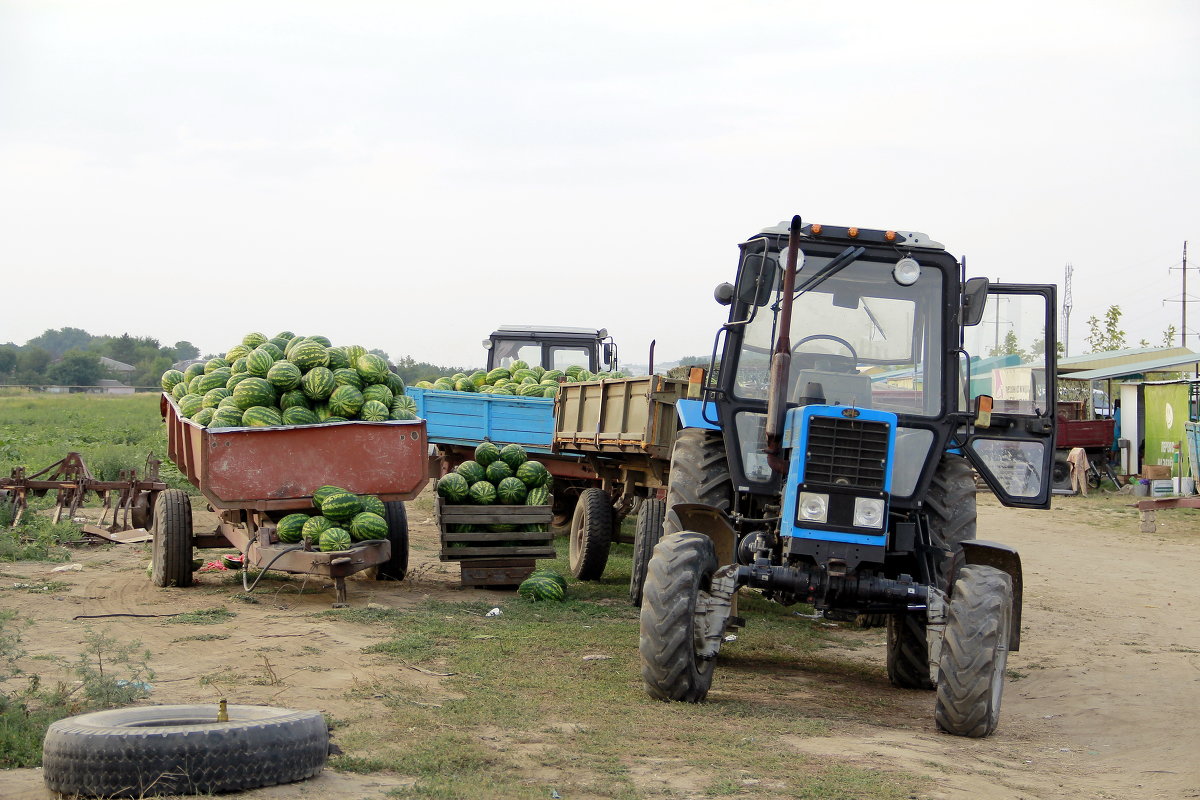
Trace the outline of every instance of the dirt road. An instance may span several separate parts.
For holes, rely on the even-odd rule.
[[[1139,533],[1135,514],[1125,507],[1126,498],[1061,498],[1052,512],[1003,511],[985,494],[980,499],[980,537],[1012,543],[1022,553],[1026,581],[1022,649],[1011,656],[1001,723],[996,735],[981,741],[938,735],[932,724],[932,695],[907,691],[878,718],[839,719],[829,737],[784,736],[777,746],[829,759],[930,777],[932,787],[921,798],[1200,798],[1200,513],[1160,513],[1158,533]],[[349,692],[378,666],[361,649],[374,641],[368,628],[342,626],[309,614],[328,608],[328,594],[268,594],[256,605],[237,605],[238,625],[219,628],[114,619],[93,621],[96,628],[142,639],[158,675],[152,700],[160,703],[211,702],[214,683],[230,670],[230,653],[254,646],[263,662],[256,675],[278,674],[278,683],[258,677],[220,684],[221,694],[231,701],[312,707],[311,697],[331,698],[340,710],[370,704]],[[13,564],[0,569],[3,603],[35,622],[25,636],[29,656],[75,655],[82,639],[79,614],[162,613],[211,608],[237,590],[227,576],[204,576],[192,590],[156,590],[145,580],[143,557],[128,547],[82,554],[83,571],[51,574],[52,564]],[[352,584],[352,600],[402,608],[430,597],[464,598],[450,569],[436,561],[436,535],[429,521],[417,519],[413,530],[416,579],[401,585]],[[377,799],[406,782],[399,777],[326,773],[314,781],[246,793],[246,797],[280,800],[334,796]],[[0,796],[9,800],[47,800],[38,770],[0,771]],[[837,658],[883,662],[882,631],[848,631]],[[70,584],[48,595],[12,589],[15,575]],[[662,792],[663,774],[630,763],[631,773],[647,775],[642,789],[648,797]],[[669,781],[675,797],[706,796],[682,774]],[[403,678],[439,692],[438,677],[405,669]],[[229,637],[215,642],[196,637],[218,630]]]

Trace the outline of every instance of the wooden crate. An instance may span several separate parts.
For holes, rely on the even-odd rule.
[[[557,554],[552,544],[553,533],[548,529],[552,517],[551,506],[507,505],[478,506],[472,505],[450,505],[439,497],[434,515],[439,528],[441,544],[440,557],[441,561],[465,561],[479,559],[525,559],[552,558]],[[456,525],[475,525],[504,524],[530,525],[535,524],[545,525],[547,530],[502,532],[482,531],[462,533],[450,529]]]
[[[532,558],[508,559],[478,558],[470,558],[459,561],[461,571],[460,584],[465,587],[498,586],[515,586],[524,581],[534,570],[537,562]]]

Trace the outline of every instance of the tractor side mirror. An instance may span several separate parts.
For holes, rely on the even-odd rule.
[[[604,364],[610,367],[614,364],[614,347],[612,343],[604,343],[602,347],[602,357]]]
[[[987,278],[978,277],[968,279],[964,285],[963,292],[962,326],[977,326],[982,320],[987,299],[989,282]]]
[[[760,253],[751,253],[745,255],[738,277],[736,294],[739,301],[748,305],[759,307],[765,306],[769,301],[773,290],[779,278],[779,269],[777,261]]]

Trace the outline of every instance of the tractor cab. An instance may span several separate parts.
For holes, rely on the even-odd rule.
[[[488,352],[487,368],[505,367],[517,360],[548,369],[566,370],[570,366],[581,367],[591,372],[615,372],[619,369],[617,348],[606,329],[517,325],[505,325],[498,328],[482,344]]]

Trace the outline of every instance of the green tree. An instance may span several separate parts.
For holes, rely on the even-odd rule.
[[[40,347],[28,345],[20,349],[17,359],[17,364],[15,377],[18,384],[37,385],[46,383],[46,370],[53,358],[50,352]]]
[[[17,364],[19,351],[17,347],[10,345],[0,346],[0,379],[10,376],[15,371]]]
[[[106,376],[107,372],[101,364],[99,357],[95,354],[78,350],[72,350],[67,352],[57,361],[49,365],[45,372],[48,380],[56,384],[70,386],[92,386],[97,385],[98,381]]]
[[[1089,332],[1085,339],[1091,348],[1090,352],[1095,353],[1126,348],[1126,333],[1120,327],[1120,320],[1123,312],[1118,305],[1110,305],[1105,313],[1103,322],[1094,315],[1087,320]]]
[[[1019,346],[1019,342],[1015,331],[1009,330],[1006,334],[1002,343],[997,347],[989,348],[988,355],[990,357],[1009,355],[1018,355],[1023,363],[1028,360],[1028,355],[1024,349]],[[1044,342],[1042,347],[1044,350]]]
[[[173,348],[172,361],[188,360],[198,358],[200,354],[199,349],[187,340],[176,342]]]
[[[1163,347],[1174,347],[1177,330],[1174,324],[1168,324],[1162,335]]]
[[[27,346],[32,346],[40,348],[50,353],[53,357],[57,357],[72,349],[82,349],[88,346],[94,337],[82,329],[67,327],[59,329],[49,329],[39,336],[27,342]]]

